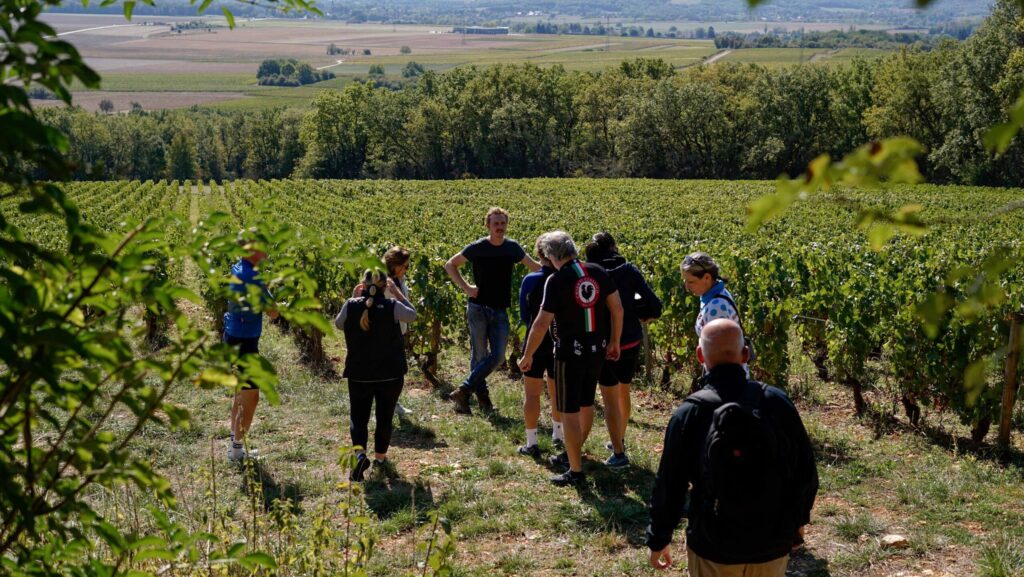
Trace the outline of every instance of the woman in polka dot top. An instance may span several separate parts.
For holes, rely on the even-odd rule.
[[[698,337],[704,326],[711,321],[724,318],[740,322],[739,316],[735,306],[735,302],[725,285],[726,280],[721,277],[718,265],[707,253],[697,252],[686,257],[683,261],[681,266],[685,288],[695,295],[700,297],[701,307],[695,326]]]

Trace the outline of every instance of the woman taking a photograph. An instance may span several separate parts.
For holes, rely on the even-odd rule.
[[[383,260],[388,272],[388,276],[394,283],[397,290],[393,291],[389,289],[386,293],[387,298],[398,299],[400,293],[408,302],[409,296],[409,289],[405,278],[408,271],[411,254],[408,250],[400,246],[394,246],[387,250],[383,256]],[[396,406],[396,413],[400,416],[407,416],[412,413],[399,402]],[[403,337],[408,334],[409,326],[408,322],[399,322]]]
[[[371,410],[376,401],[376,427],[374,435],[374,464],[381,467],[386,461],[392,434],[392,423],[398,399],[403,387],[407,365],[400,323],[409,323],[416,319],[416,311],[391,279],[381,270],[367,270],[362,283],[356,287],[353,298],[345,303],[335,321],[335,326],[344,331],[347,351],[343,376],[348,379],[350,406],[350,432],[353,445],[359,447],[356,464],[349,477],[354,481],[362,481],[371,463],[365,452],[368,441],[368,426]],[[385,291],[394,294],[396,298],[387,298]]]

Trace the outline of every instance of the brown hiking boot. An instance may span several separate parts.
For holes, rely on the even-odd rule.
[[[449,395],[449,399],[455,404],[454,410],[458,414],[472,415],[467,392],[463,388],[458,388]]]
[[[478,389],[475,394],[479,404],[480,410],[486,413],[490,413],[494,411],[494,407],[488,392],[484,390]]]

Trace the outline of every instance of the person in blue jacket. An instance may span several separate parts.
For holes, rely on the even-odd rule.
[[[273,301],[272,295],[259,277],[259,264],[267,257],[266,253],[258,249],[251,249],[248,255],[240,260],[231,267],[232,282],[229,289],[238,294],[238,300],[229,299],[227,311],[224,315],[224,327],[223,342],[238,348],[240,356],[260,354],[258,345],[262,330],[262,312],[258,312],[250,305],[250,298],[259,294],[261,309]],[[245,436],[250,428],[259,399],[259,390],[252,382],[246,382],[235,392],[230,417],[231,438],[228,454],[230,460],[242,460],[248,456],[245,444]],[[273,319],[278,317],[277,310],[267,310],[268,315]],[[248,241],[242,246],[251,246]]]
[[[538,425],[540,414],[540,398],[545,385],[545,373],[547,377],[547,387],[551,405],[552,427],[552,440],[555,447],[561,449],[564,445],[564,436],[560,415],[555,405],[556,386],[554,365],[554,343],[550,334],[546,334],[530,370],[524,372],[524,383],[525,391],[523,408],[526,437],[526,443],[518,449],[520,454],[538,459],[540,455],[538,444]],[[523,279],[519,294],[519,304],[520,318],[527,331],[523,344],[529,341],[529,330],[540,311],[545,283],[550,275],[556,270],[551,262],[541,253],[540,236],[534,246],[535,252],[543,268],[539,271],[530,273]]]

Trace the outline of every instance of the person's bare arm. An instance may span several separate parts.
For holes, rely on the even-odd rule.
[[[533,356],[541,344],[554,319],[554,314],[546,311],[541,311],[538,315],[530,329],[529,338],[524,351],[523,356],[519,363],[520,369],[524,372],[529,371],[532,366]]]
[[[445,270],[456,285],[466,294],[472,298],[478,297],[479,289],[475,286],[469,284],[461,275],[459,268],[469,260],[461,253],[454,256],[447,261],[444,266]]]
[[[617,360],[621,352],[620,345],[623,323],[623,308],[619,292],[615,291],[608,296],[607,300],[607,304],[611,317],[611,336],[607,351],[607,358],[611,360]]]
[[[520,263],[527,267],[530,272],[536,272],[542,269],[542,265],[531,257],[526,254],[520,262]]]

